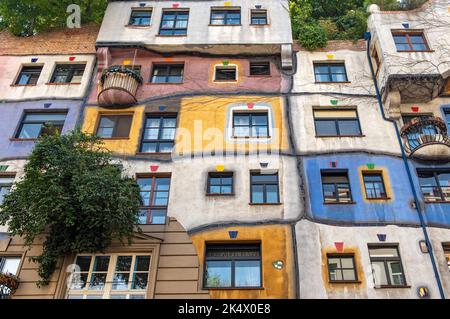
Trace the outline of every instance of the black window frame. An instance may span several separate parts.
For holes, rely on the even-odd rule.
[[[399,30],[394,30],[392,31],[391,32],[392,36],[396,49],[397,52],[427,52],[431,50],[426,37],[424,31],[420,30],[409,30],[403,31],[405,30],[397,31]],[[425,50],[415,50],[414,48],[414,44],[411,40],[410,36],[420,36],[424,42],[420,44],[422,44],[425,46]],[[396,45],[400,44],[404,45],[407,44],[409,48],[410,49],[404,50],[399,50],[398,46]],[[396,38],[397,37],[404,37],[406,41],[405,43],[397,43]]]
[[[350,180],[348,172],[348,170],[339,170],[323,169],[320,171],[321,175],[322,193],[324,201],[324,204],[331,204],[329,205],[336,204],[352,204],[354,203]],[[335,197],[336,201],[326,201],[324,185],[327,185],[331,183],[324,183],[323,180],[324,175],[329,175],[327,176],[334,175],[345,176],[347,179],[347,183],[349,191],[350,196],[348,201],[343,201],[340,199],[337,184],[345,184],[343,183],[333,183],[335,191],[336,196]]]
[[[96,136],[97,136],[101,139],[128,139],[130,136],[131,129],[133,122],[133,114],[100,114],[96,130]],[[111,118],[115,118],[114,123],[112,135],[109,137],[103,137],[99,135],[98,134],[101,127],[101,121],[103,117]],[[119,136],[115,134],[118,130],[118,123],[117,119],[119,118],[130,118],[129,123],[128,134],[125,136]]]
[[[153,11],[152,9],[138,8],[132,8],[131,11],[128,23],[127,25],[129,26],[138,27],[150,26],[152,22]],[[133,15],[137,13],[149,13],[149,18],[148,16],[149,21],[148,24],[132,24],[132,19],[134,19]],[[141,17],[140,19],[142,19]]]
[[[423,199],[425,203],[433,204],[440,203],[450,203],[450,199],[446,201],[442,187],[446,187],[440,185],[440,182],[438,177],[439,173],[444,173],[448,174],[450,173],[450,169],[429,169],[417,168],[417,174],[419,182],[419,186],[421,190]],[[436,187],[441,198],[441,200],[439,201],[435,201],[427,200],[424,194],[423,190],[424,186],[421,185],[421,179],[420,174],[424,173],[422,174],[428,173],[428,174],[432,173],[436,183]]]
[[[233,111],[232,114],[232,129],[233,133],[232,136],[237,139],[242,138],[246,139],[261,138],[269,138],[271,137],[270,133],[269,112],[267,111],[242,112],[240,111]],[[267,134],[266,136],[258,135],[253,136],[253,127],[258,127],[262,125],[253,125],[252,116],[257,115],[261,116],[261,114],[266,115],[267,121]],[[247,125],[237,125],[236,127],[235,119],[235,115],[242,116],[248,116],[249,118],[249,124]],[[235,128],[237,127],[248,127],[249,131],[249,135],[247,136],[239,136],[235,134]]]
[[[314,62],[313,65],[315,79],[315,83],[320,84],[350,83],[348,76],[348,75],[345,62]],[[345,76],[345,81],[333,81],[332,79],[332,75],[335,74],[344,74]],[[331,66],[340,66],[344,68],[344,73],[333,73],[331,70]],[[328,76],[328,80],[330,81],[319,81],[318,78],[318,74],[327,74]],[[328,72],[326,73],[318,73],[316,67],[327,67]]]
[[[224,7],[226,8],[211,8],[210,13],[210,20],[209,25],[212,26],[240,26],[242,23],[242,15],[241,8],[228,8]],[[228,17],[229,14],[233,14],[234,12],[234,14],[239,13],[239,22],[238,24],[234,23],[227,23]],[[213,24],[213,21],[220,20],[222,19],[213,19],[213,13],[223,13],[223,19],[224,23],[222,24]]]
[[[384,288],[407,287],[407,283],[404,269],[402,259],[400,254],[399,245],[397,244],[387,244],[383,245],[379,244],[368,244],[368,248],[369,258],[373,272],[373,267],[372,262],[383,262],[387,280],[388,284],[386,285],[381,285],[377,287]],[[387,263],[390,261],[399,262],[401,270],[402,279],[404,284],[398,285],[392,284],[390,276],[390,271]],[[395,248],[397,252],[397,257],[373,257],[370,255],[370,251],[376,249],[392,249]],[[373,277],[375,281],[375,276],[373,273]]]
[[[35,140],[41,137],[45,132],[45,128],[56,128],[60,135],[64,128],[67,118],[68,110],[52,110],[51,112],[35,110],[27,110],[23,114],[18,127],[14,136],[15,139],[20,140]],[[55,121],[60,125],[55,125],[51,123],[53,121],[42,122],[44,121],[34,121],[32,120],[26,121],[26,117],[31,114],[62,114],[66,116],[63,122],[59,121]],[[24,124],[42,124],[40,131],[37,137],[27,138],[21,138],[20,135],[22,131]]]
[[[359,282],[358,277],[357,267],[356,265],[355,254],[353,253],[331,253],[327,254],[327,261],[328,279],[330,283],[352,283]],[[342,267],[342,263],[340,260],[340,268],[336,268],[336,271],[340,271],[341,273],[341,280],[333,279],[331,277],[331,272],[329,259],[351,259],[353,263],[353,268],[346,268]],[[353,270],[355,279],[344,279],[344,270]]]
[[[277,205],[281,204],[280,191],[280,185],[279,172],[268,174],[264,174],[259,171],[251,171],[250,174],[250,201],[251,205]],[[253,202],[253,187],[256,186],[263,186],[263,202]],[[268,202],[267,199],[267,186],[275,186],[276,184],[277,190],[277,201],[275,202]],[[258,182],[253,180],[253,176],[276,176],[276,182]]]
[[[41,74],[43,69],[44,65],[22,65],[21,69],[14,83],[15,86],[35,86],[39,80]],[[23,84],[19,83],[23,75],[24,75],[29,73],[30,77],[28,79],[27,83]],[[30,81],[32,78],[34,83],[29,83],[32,81]]]
[[[140,145],[139,152],[145,154],[169,154],[174,150],[175,144],[176,131],[178,124],[178,114],[174,113],[155,114],[149,113],[145,117],[142,136]],[[160,121],[158,129],[158,139],[145,139],[145,135],[147,127],[147,120],[152,119],[158,119],[158,117]],[[175,129],[174,139],[171,140],[162,138],[163,128]],[[157,143],[156,152],[144,152],[143,147],[145,143]],[[171,143],[173,144],[171,152],[161,152],[160,149],[162,143]],[[169,127],[163,126],[164,119],[175,119],[175,127]]]
[[[160,85],[169,84],[183,84],[184,80],[184,70],[185,64],[183,63],[153,63],[151,72],[150,77],[150,83],[153,84],[162,84]],[[180,73],[181,81],[179,82],[169,82],[170,74],[170,72],[175,68],[180,68],[181,70],[181,75]],[[154,82],[153,79],[156,75],[154,74],[157,69],[166,69],[165,82]]]
[[[161,21],[160,23],[158,35],[161,36],[186,36],[187,34],[188,29],[189,25],[189,17],[190,13],[188,9],[163,9],[161,17]],[[176,13],[175,15],[173,26],[172,28],[163,28],[164,16],[167,13]],[[176,25],[178,21],[186,21],[186,27],[184,28],[177,28]],[[179,19],[179,15],[187,15],[187,19]],[[184,31],[182,34],[175,34],[176,32],[181,30]],[[167,33],[163,33],[164,30],[171,31],[171,34]]]
[[[146,211],[146,224],[138,224],[141,225],[166,225],[169,219],[168,216],[168,209],[170,197],[171,185],[172,179],[171,174],[137,174],[136,179],[136,183],[140,179],[152,179],[152,185],[150,191],[144,191],[140,188],[140,193],[145,192],[150,193],[149,201],[149,205],[147,207],[142,201],[139,207],[139,211]],[[153,204],[155,196],[157,192],[162,192],[167,193],[167,205],[155,205]],[[165,223],[152,223],[152,211],[165,211]],[[169,186],[167,191],[157,191],[155,186],[157,179],[169,179]]]
[[[316,137],[363,137],[363,135],[358,111],[356,108],[352,109],[313,109],[313,116],[315,129],[315,133]],[[334,117],[320,118],[316,118],[315,113],[317,111],[328,111],[332,112],[349,111],[354,111],[356,115],[354,118],[350,117]],[[358,126],[359,134],[349,135],[344,135],[340,133],[339,123],[340,121],[345,122],[357,122]],[[319,121],[328,122],[333,121],[335,125],[336,135],[326,134],[319,134],[318,129],[317,122],[321,122]]]
[[[209,172],[207,178],[207,188],[206,195],[209,196],[233,196],[234,194],[234,173],[232,172]],[[220,193],[212,192],[211,191],[211,186],[219,186],[221,190],[221,192]],[[212,185],[211,183],[211,179],[213,178],[220,179],[220,185]],[[222,190],[222,186],[227,186],[231,187],[231,192],[227,193],[223,193]],[[224,178],[231,178],[231,184],[224,184],[222,180]]]
[[[0,193],[2,188],[7,190],[5,194],[5,195],[9,194],[14,183],[15,175],[15,174],[4,173],[0,173]],[[7,179],[13,179],[13,181],[11,182],[6,183],[5,180]],[[3,200],[0,200],[0,206],[3,202]]]
[[[250,14],[250,25],[255,26],[260,26],[267,25],[269,24],[268,17],[268,13],[267,9],[251,9]],[[253,15],[256,14],[264,14],[265,16],[266,17],[261,17],[255,18]],[[265,23],[254,23],[254,20],[258,20],[258,22],[261,20],[265,20]]]
[[[214,68],[214,82],[237,82],[238,78],[238,70],[236,65],[216,65]],[[217,74],[218,74],[218,70],[233,70],[234,72],[234,79],[228,78],[225,76],[224,78],[220,79],[218,79]],[[226,74],[228,73],[223,73]]]
[[[249,76],[256,77],[270,77],[271,75],[271,66],[270,61],[250,61],[249,66]],[[254,73],[256,67],[258,71]]]
[[[389,197],[387,191],[386,185],[382,171],[362,171],[362,178],[365,192],[365,196],[367,200],[385,200],[389,199]],[[378,197],[370,197],[368,196],[367,187],[365,179],[366,176],[379,176],[381,179],[381,184],[383,187],[384,192],[384,196]]]
[[[263,272],[262,251],[262,247],[261,243],[254,244],[252,243],[224,244],[206,243],[205,248],[203,274],[203,288],[206,289],[211,290],[218,289],[216,290],[227,289],[259,289],[263,287]],[[235,274],[236,270],[235,263],[237,261],[255,261],[255,260],[259,261],[260,271],[260,279],[259,286],[236,286],[236,279]],[[207,269],[207,261],[222,261],[231,262],[231,286],[220,286],[216,287],[207,285],[207,280],[208,276]],[[230,257],[212,257],[207,255],[209,250],[235,251],[239,251],[248,250],[258,252],[259,256],[244,256],[240,257],[236,256]]]
[[[67,84],[74,83],[78,84],[82,82],[72,82],[72,80],[75,75],[80,76],[80,75],[75,73],[82,71],[81,76],[82,77],[84,76],[86,69],[87,64],[85,63],[56,63],[55,67],[53,71],[50,83],[57,84]],[[69,67],[69,69],[66,76],[65,82],[55,82],[57,76],[59,76],[58,73],[58,68],[62,68],[60,67]]]

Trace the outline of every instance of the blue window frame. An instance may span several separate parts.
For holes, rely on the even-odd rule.
[[[165,10],[162,16],[159,34],[162,35],[175,36],[186,35],[187,33],[189,15],[189,11]]]

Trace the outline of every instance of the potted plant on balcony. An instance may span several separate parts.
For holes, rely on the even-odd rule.
[[[108,77],[112,75],[116,75],[127,76],[131,77],[136,80],[139,84],[142,84],[143,80],[143,79],[138,70],[135,70],[128,66],[120,65],[113,65],[103,70],[102,75],[99,81],[103,84]]]
[[[18,288],[19,284],[19,278],[16,276],[12,274],[8,273],[0,273],[0,299],[9,299],[15,292]]]

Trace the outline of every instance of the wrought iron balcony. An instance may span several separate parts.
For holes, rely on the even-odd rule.
[[[401,135],[404,140],[404,146],[410,157],[426,160],[443,160],[450,161],[450,139],[447,133],[447,128],[446,124],[442,119],[434,117],[429,117],[425,118],[414,118],[402,128]]]
[[[101,106],[105,106],[117,108],[133,105],[137,102],[136,93],[138,88],[142,82],[142,78],[139,72],[128,67],[120,65],[116,65],[108,68],[104,71],[100,80],[99,87],[98,101]]]

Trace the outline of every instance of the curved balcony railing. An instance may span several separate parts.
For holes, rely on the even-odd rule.
[[[140,84],[142,84],[142,78],[138,71],[132,70],[131,68],[124,66],[116,65],[108,68],[104,71],[100,80],[100,84],[98,97],[98,101],[101,106],[118,107],[128,106],[137,102],[136,95],[137,90]]]
[[[414,118],[402,128],[401,135],[404,140],[404,147],[411,157],[415,157],[421,159],[438,160],[445,159],[450,161],[450,139],[447,132],[447,128],[446,124],[442,119],[434,117],[430,117],[426,118]]]

